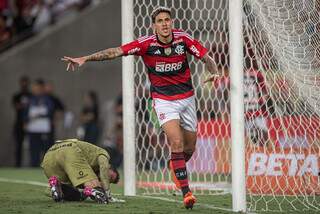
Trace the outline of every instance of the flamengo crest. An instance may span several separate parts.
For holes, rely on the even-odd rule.
[[[180,55],[184,54],[184,50],[182,45],[177,45],[175,49],[175,52],[179,55]]]

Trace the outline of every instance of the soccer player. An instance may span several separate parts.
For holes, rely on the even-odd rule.
[[[75,139],[68,139],[66,140],[58,141],[49,149],[45,155],[41,165],[47,178],[49,178],[49,184],[52,197],[56,202],[65,201],[79,201],[84,200],[87,196],[99,203],[108,203],[111,198],[110,191],[110,183],[117,183],[119,180],[119,174],[116,169],[112,168],[109,163],[110,157],[106,150],[89,143]],[[83,192],[79,190],[83,188]]]
[[[186,163],[191,157],[195,149],[196,140],[197,122],[195,103],[194,90],[192,85],[190,69],[188,63],[187,52],[202,60],[206,65],[206,69],[212,73],[215,69],[215,64],[205,48],[196,40],[182,30],[173,29],[173,22],[170,9],[163,7],[157,7],[151,14],[154,35],[141,37],[136,40],[124,45],[120,47],[106,49],[91,55],[75,58],[65,56],[61,59],[68,62],[67,70],[74,70],[76,66],[82,66],[85,62],[94,61],[110,60],[121,56],[132,55],[137,55],[142,57],[147,68],[151,86],[150,91],[154,102],[154,106],[159,122],[169,141],[171,149],[171,157],[170,164],[175,176],[174,180],[177,186],[181,188],[183,195],[184,204],[187,209],[192,208],[196,200],[189,187],[187,174]]]

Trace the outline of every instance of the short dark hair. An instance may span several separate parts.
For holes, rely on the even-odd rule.
[[[110,167],[110,169],[114,171],[116,173],[116,177],[114,181],[115,185],[116,184],[118,183],[120,179],[120,175],[117,169],[113,167]]]
[[[151,15],[152,21],[152,23],[155,23],[155,19],[157,15],[158,15],[162,12],[168,13],[170,16],[171,18],[171,11],[170,9],[166,7],[161,6],[156,8],[152,11]]]

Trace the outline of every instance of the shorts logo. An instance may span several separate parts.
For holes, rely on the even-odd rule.
[[[76,178],[79,179],[83,178],[87,176],[88,176],[88,174],[84,174],[84,172],[83,171],[79,171],[78,175],[79,174],[80,175]]]
[[[160,113],[159,115],[159,119],[162,120],[166,119],[165,118],[165,113]]]

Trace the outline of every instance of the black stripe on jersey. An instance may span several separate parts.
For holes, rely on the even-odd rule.
[[[156,71],[156,67],[153,67],[147,66],[148,73],[149,72],[155,75],[160,76],[171,76],[178,75],[180,73],[184,73],[189,66],[188,64],[187,57],[184,62],[182,64],[181,68],[176,70],[168,71],[164,71],[162,72]]]
[[[183,55],[186,54],[187,49],[185,43],[181,42],[174,44],[166,48],[159,46],[149,46],[146,52],[147,55],[151,56],[168,57],[179,55]],[[170,48],[170,54],[166,54],[165,48],[166,49],[167,49]]]
[[[164,86],[150,86],[151,92],[157,92],[155,93],[171,96],[179,94],[182,94],[192,90],[193,89],[192,84],[192,83],[191,79],[184,83],[170,85]]]

